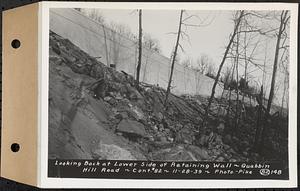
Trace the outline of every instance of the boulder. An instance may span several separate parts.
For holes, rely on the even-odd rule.
[[[94,159],[111,160],[136,160],[136,158],[127,150],[116,145],[110,144],[104,144],[100,143],[98,147],[98,148],[91,152]]]
[[[128,119],[124,119],[118,124],[117,131],[119,132],[123,132],[121,133],[129,135],[131,136],[142,137],[146,137],[147,133],[146,133],[144,125],[142,123]]]

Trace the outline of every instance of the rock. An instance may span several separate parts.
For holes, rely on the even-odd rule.
[[[167,136],[167,140],[172,143],[173,141],[174,143],[174,138],[168,137]]]
[[[141,137],[146,137],[146,133],[144,125],[142,123],[128,119],[123,119],[118,125],[117,130],[118,132],[122,132],[124,134],[136,136]]]
[[[225,153],[223,153],[224,158],[227,159],[229,158],[229,155]]]
[[[133,118],[138,121],[139,120],[147,121],[146,120],[145,116],[142,110],[136,106],[134,106],[131,104],[129,104],[130,109],[127,110],[128,114]]]
[[[248,156],[248,152],[244,151],[242,154],[247,157]]]
[[[210,158],[207,151],[206,150],[199,147],[193,145],[189,145],[188,148],[188,150],[192,152],[195,155],[198,160],[206,160]]]
[[[216,161],[219,162],[224,162],[225,160],[225,158],[221,156],[217,158]]]
[[[103,100],[107,102],[111,105],[115,105],[116,104],[116,100],[113,98],[109,96],[106,96],[106,98],[105,96]]]
[[[232,158],[232,159],[229,160],[229,162],[237,162],[237,160]]]
[[[158,131],[158,127],[155,125],[153,125],[152,128],[154,131]]]
[[[104,96],[104,101],[109,102],[112,98],[110,96],[106,96],[105,98]]]
[[[128,151],[116,145],[110,144],[104,144],[100,143],[97,149],[95,149],[92,153],[93,158],[99,159],[110,160],[136,160],[134,156]]]

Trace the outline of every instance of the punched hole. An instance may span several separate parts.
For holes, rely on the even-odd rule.
[[[13,143],[11,146],[12,153],[13,152],[18,152],[20,149],[20,145],[17,143]]]
[[[15,39],[11,42],[11,46],[16,49],[20,47],[21,46],[21,42],[17,39]]]

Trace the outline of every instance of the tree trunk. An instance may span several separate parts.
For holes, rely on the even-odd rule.
[[[220,75],[222,69],[226,59],[231,46],[235,37],[239,26],[242,18],[244,15],[244,10],[240,11],[240,14],[238,18],[235,26],[234,29],[233,33],[229,42],[227,46],[223,57],[216,76],[212,89],[211,95],[209,99],[208,104],[206,108],[205,113],[202,124],[202,128],[203,126],[205,129],[206,124],[205,124],[207,120],[210,107],[214,97],[215,93],[216,86],[218,82]],[[198,127],[200,128],[200,126]],[[199,130],[200,133],[200,129]]]
[[[137,68],[136,81],[136,85],[138,88],[139,84],[140,72],[142,61],[142,11],[140,8],[139,13],[139,48],[138,63]]]
[[[266,111],[264,117],[263,123],[262,136],[260,142],[260,153],[263,154],[265,144],[265,140],[267,135],[267,132],[269,124],[268,119],[269,119],[271,107],[274,95],[275,82],[277,69],[278,61],[280,46],[281,35],[285,30],[286,25],[289,18],[287,16],[288,11],[282,11],[281,15],[279,31],[278,30],[277,41],[275,51],[275,56],[274,61],[272,78],[269,96],[269,98]]]
[[[266,91],[267,89],[265,85],[266,77],[266,67],[267,53],[268,43],[266,42],[264,61],[263,67],[262,84],[264,88],[265,86],[265,90],[263,96],[262,104],[264,107],[265,103]]]
[[[239,70],[238,72],[239,58],[239,30],[237,30],[236,40],[237,38],[236,45],[236,82],[237,80],[236,87],[236,104],[235,121],[235,130],[236,130],[237,130],[239,122],[239,115],[240,117],[239,113],[240,111],[239,106],[240,108],[239,99]],[[235,132],[237,132],[235,131],[233,131]]]
[[[273,71],[272,76],[271,85],[268,102],[267,107],[267,112],[270,113],[272,103],[274,95],[275,82],[277,70],[278,61],[280,45],[281,37],[282,33],[284,32],[287,16],[288,11],[282,11],[281,16],[280,26],[279,29],[277,37],[276,49],[275,50],[275,55],[273,67]]]
[[[183,14],[183,10],[181,10],[180,15],[179,25],[178,29],[177,38],[174,51],[171,67],[171,68],[168,84],[166,94],[165,101],[164,106],[165,104],[165,108],[167,108],[167,104],[169,93],[170,95],[170,91],[172,80],[173,74],[175,62],[176,60],[177,52],[179,44],[180,36],[181,32],[182,20]]]
[[[244,50],[245,64],[244,77],[246,85],[246,87],[243,88],[248,88],[247,87],[247,71],[248,63],[246,57],[247,59],[247,45],[246,41],[247,35],[245,34],[247,34],[245,31],[244,42],[245,47]],[[245,95],[245,89],[244,90],[242,100],[243,104],[244,103]]]
[[[263,102],[263,86],[261,86],[260,97],[259,95],[260,102],[258,101],[259,104],[257,112],[257,115],[256,130],[254,144],[253,149],[255,152],[259,152],[259,145],[261,138],[262,131],[261,126],[261,120],[262,120],[261,118],[263,114],[262,112]]]
[[[230,124],[230,119],[229,121],[230,117],[231,102],[231,90],[232,92],[231,88],[230,86],[229,91],[228,105],[226,117],[227,124]],[[231,76],[230,82],[233,80],[235,68],[235,62],[234,62],[232,71]]]
[[[284,84],[283,91],[282,99],[281,104],[281,110],[280,113],[282,117],[283,115],[284,102],[286,91],[286,83],[288,83],[287,77],[287,73],[285,72]]]

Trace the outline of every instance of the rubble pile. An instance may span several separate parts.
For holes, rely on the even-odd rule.
[[[213,120],[210,124],[212,131],[199,133],[199,129],[207,100],[199,96],[198,97],[169,95],[166,108],[164,104],[165,98],[165,90],[157,86],[141,83],[138,89],[133,77],[123,72],[119,72],[107,66],[91,57],[70,42],[50,31],[49,70],[50,75],[49,86],[49,156],[53,158],[109,159],[156,160],[218,161],[246,161],[250,159],[249,153],[237,152],[241,150],[232,146],[242,143],[238,138],[225,133],[226,125],[223,120]],[[244,143],[244,151],[249,150],[250,142]],[[217,108],[217,103],[212,105]],[[212,111],[213,115],[219,114]]]

